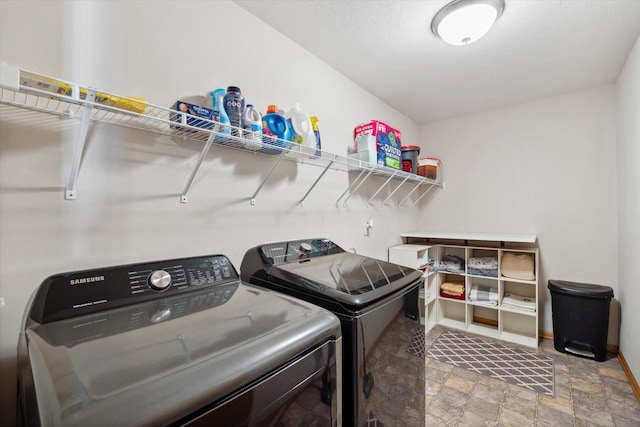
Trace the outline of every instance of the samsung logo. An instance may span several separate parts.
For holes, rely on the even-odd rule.
[[[106,280],[104,276],[92,276],[94,277],[89,277],[77,279],[71,279],[70,281],[70,285],[84,284],[88,283],[99,282]]]

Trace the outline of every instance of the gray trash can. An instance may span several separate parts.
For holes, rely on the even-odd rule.
[[[552,299],[552,308],[554,347],[557,351],[604,362],[606,355],[610,301],[614,295],[612,288],[605,286],[556,280],[548,280],[548,286]]]

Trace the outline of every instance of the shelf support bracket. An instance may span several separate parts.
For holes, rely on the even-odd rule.
[[[417,184],[400,202],[399,205],[400,206],[407,200],[408,200],[413,193],[424,183],[424,179],[423,181]]]
[[[369,171],[359,183],[354,187],[353,192],[350,192],[348,196],[344,199],[343,204],[344,207],[347,207],[347,201],[351,198],[352,194],[360,188],[363,183],[367,180],[369,176],[373,173],[374,169],[373,168],[369,170]]]
[[[335,160],[331,160],[327,165],[309,189],[299,202],[301,206],[304,206],[304,202],[310,193],[315,187],[329,169],[333,164]]]
[[[87,93],[79,135],[75,148],[71,172],[67,187],[65,193],[65,199],[70,200],[75,200],[77,197],[76,187],[77,183],[79,170],[83,152],[86,144],[86,137],[91,119],[92,107],[95,100],[95,90],[89,89]]]
[[[409,174],[408,173],[404,180],[400,182],[398,186],[391,192],[383,202],[382,205],[385,206],[387,201],[393,196],[404,183],[408,180],[411,175]]]
[[[397,172],[398,171],[394,171],[393,173],[380,187],[369,199],[367,202],[368,207],[369,206],[372,199],[373,200],[380,192],[395,176]]]
[[[421,195],[419,197],[412,205],[412,206],[416,206],[417,203],[432,190],[435,186],[436,185],[432,183],[426,191]]]
[[[183,191],[181,197],[181,203],[188,203],[188,192],[197,172],[199,169],[204,159],[207,155],[210,149],[212,144],[215,137],[216,136],[214,132],[211,132],[203,149],[200,155],[197,163],[193,170]]]
[[[253,195],[250,200],[250,205],[255,205],[255,200],[257,196],[261,190],[264,185],[276,169],[280,162],[283,158],[286,151],[287,150],[282,150],[281,154],[278,157],[278,158],[267,175],[257,189]]]
[[[340,200],[349,192],[352,187],[358,183],[358,182],[362,177],[366,170],[367,169],[362,169],[360,173],[356,179],[354,180],[352,184],[348,186],[348,187],[341,195],[336,201],[336,207],[340,206],[339,205]]]

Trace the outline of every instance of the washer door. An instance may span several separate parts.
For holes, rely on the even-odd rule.
[[[341,338],[337,341],[331,341],[284,366],[261,380],[232,395],[229,399],[217,404],[211,409],[203,408],[204,413],[190,417],[177,423],[191,427],[230,426],[268,426],[276,425],[284,427],[290,426],[313,425],[338,426],[342,424],[341,385]]]

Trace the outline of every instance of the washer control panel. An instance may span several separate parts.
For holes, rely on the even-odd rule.
[[[147,300],[175,295],[200,289],[239,281],[238,273],[225,255],[212,255],[201,257],[196,257],[119,266],[60,274],[49,277],[38,288],[31,311],[31,318],[40,323],[44,323],[126,305],[143,302]]]

